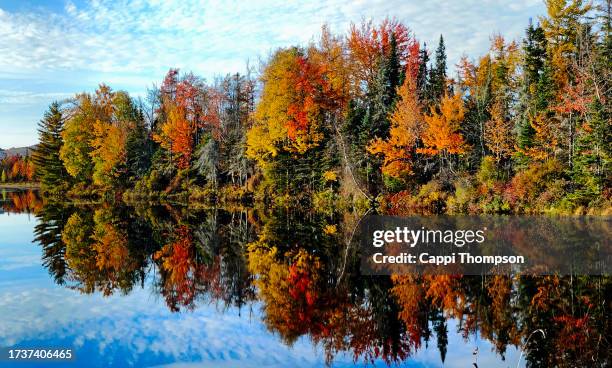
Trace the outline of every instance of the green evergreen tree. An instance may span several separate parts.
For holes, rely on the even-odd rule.
[[[427,49],[427,45],[425,42],[422,47],[419,51],[419,67],[417,77],[417,86],[419,94],[420,101],[425,101],[427,97],[428,79],[428,67],[429,57]]]
[[[445,48],[444,40],[442,35],[440,35],[439,43],[435,53],[435,62],[429,73],[429,83],[430,99],[434,102],[438,102],[445,92],[447,75],[446,71],[447,67],[447,58]]]
[[[535,131],[529,121],[538,113],[547,108],[551,90],[552,75],[547,59],[547,43],[544,31],[539,25],[535,26],[530,22],[526,32],[526,38],[523,43],[524,59],[523,69],[524,74],[522,100],[523,110],[522,117],[519,123],[517,141],[519,148],[524,148],[531,147],[533,138]]]
[[[382,54],[380,60],[377,77],[374,84],[371,88],[367,105],[369,111],[370,119],[364,119],[366,126],[363,127],[369,132],[364,147],[373,137],[379,137],[383,138],[387,137],[390,125],[388,118],[388,114],[393,108],[394,103],[397,96],[397,89],[401,84],[402,69],[397,52],[397,45],[395,36],[392,33],[390,41],[390,49],[388,55]]]
[[[526,31],[526,37],[523,42],[524,58],[525,58],[524,65],[525,80],[526,85],[530,86],[538,82],[546,61],[546,53],[547,43],[543,29],[538,25],[534,27],[533,23],[530,23]]]
[[[405,74],[404,68],[401,67],[398,53],[397,42],[396,36],[392,32],[390,42],[390,50],[389,54],[386,59],[386,61],[388,72],[388,79],[387,94],[389,99],[387,102],[388,106],[393,103],[397,94],[396,92],[398,87],[402,84]]]
[[[612,126],[610,123],[612,117],[606,110],[603,103],[596,99],[589,107],[587,118],[588,129],[585,134],[581,135],[576,142],[576,155],[571,173],[573,183],[578,187],[568,198],[572,201],[572,206],[582,205],[587,206],[593,200],[598,199],[605,188],[609,188],[612,184],[612,179],[610,176],[610,167],[612,164],[612,149],[610,143],[612,140]]]
[[[147,129],[145,122],[144,115],[141,108],[134,108],[132,112],[135,124],[135,128],[129,132],[126,141],[127,171],[127,175],[129,180],[133,181],[143,176],[148,171],[151,166],[152,152],[151,142],[149,139],[149,132]]]
[[[41,183],[42,190],[46,192],[52,192],[58,189],[68,180],[68,174],[60,157],[59,152],[63,142],[61,134],[64,126],[64,119],[58,102],[53,102],[45,113],[43,118],[38,125],[39,142],[34,150],[32,158],[35,169],[35,175]]]

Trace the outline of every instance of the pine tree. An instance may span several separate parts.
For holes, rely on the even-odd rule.
[[[133,115],[134,126],[132,130],[128,133],[126,143],[126,150],[128,177],[131,179],[135,179],[143,176],[151,165],[151,151],[150,142],[148,139],[148,131],[145,124],[144,115],[141,108],[134,109],[134,117]]]
[[[5,170],[2,170],[2,172],[1,176],[0,181],[4,183],[7,181],[7,175]]]
[[[423,48],[419,50],[419,67],[417,77],[417,88],[418,92],[419,100],[426,102],[427,95],[428,81],[428,67],[429,57],[427,49],[427,43],[423,43]]]
[[[612,126],[610,123],[612,117],[606,111],[600,100],[596,100],[588,106],[588,119],[585,125],[584,133],[578,139],[576,143],[576,157],[571,175],[574,183],[578,185],[579,189],[573,194],[575,204],[584,205],[588,205],[590,200],[598,198],[601,194],[604,188],[609,188],[611,183],[610,168],[612,165],[612,150],[610,146],[612,139]]]
[[[446,80],[447,76],[446,71],[447,68],[446,63],[447,59],[445,50],[445,46],[442,34],[440,37],[439,44],[436,50],[435,57],[435,63],[429,73],[429,88],[431,96],[430,96],[432,101],[438,102],[445,93],[446,87]]]
[[[550,88],[550,83],[552,83],[550,71],[547,67],[547,43],[544,31],[539,25],[535,26],[530,22],[529,26],[526,31],[526,38],[523,45],[524,57],[523,106],[523,110],[522,118],[519,124],[517,142],[520,148],[524,149],[532,146],[535,133],[531,120],[539,113],[547,107]]]
[[[55,190],[67,180],[68,174],[60,157],[60,149],[63,144],[62,133],[64,125],[64,121],[60,107],[59,102],[53,102],[38,125],[39,142],[34,151],[32,158],[35,168],[35,175],[41,183],[43,191],[50,192]]]
[[[398,52],[397,42],[395,34],[392,33],[390,41],[390,50],[389,54],[386,59],[387,66],[388,72],[388,89],[387,93],[389,97],[388,105],[390,104],[395,100],[397,88],[401,85],[405,76],[405,72],[401,66],[400,63]]]
[[[382,54],[376,80],[369,95],[368,108],[370,115],[369,123],[372,125],[368,128],[370,136],[365,143],[374,137],[384,138],[388,136],[390,125],[388,115],[394,105],[397,95],[397,89],[400,85],[402,77],[402,68],[399,61],[395,36],[391,34],[390,46],[388,54]]]
[[[526,31],[526,38],[523,47],[525,58],[524,66],[525,78],[525,82],[527,86],[531,86],[536,83],[537,83],[542,72],[546,61],[546,53],[547,43],[543,29],[539,25],[535,27],[531,21]]]

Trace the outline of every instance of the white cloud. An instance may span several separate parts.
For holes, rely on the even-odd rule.
[[[348,3],[338,0],[323,2],[264,2],[170,1],[141,0],[133,2],[104,2],[92,1],[81,7],[67,1],[63,14],[0,12],[0,72],[31,69],[36,70],[79,69],[103,72],[158,72],[174,66],[210,73],[214,70],[205,66],[209,61],[217,67],[214,71],[222,74],[235,71],[248,58],[256,60],[258,56],[267,54],[271,48],[309,41],[319,30],[323,23],[328,22],[335,31],[345,32],[350,22],[357,22],[364,18],[380,19],[386,16],[394,16],[408,24],[422,40],[436,41],[439,33],[445,33],[451,65],[464,53],[482,53],[487,47],[489,34],[502,31],[512,37],[519,37],[533,12],[541,11],[541,5],[530,0],[515,2],[510,7],[498,2],[465,1],[461,2],[447,2],[363,1]]]
[[[0,104],[29,104],[33,102],[41,100],[45,101],[52,100],[60,100],[68,98],[73,94],[68,93],[54,92],[41,92],[21,91],[0,89]]]
[[[212,306],[202,306],[193,312],[171,314],[161,300],[152,300],[147,291],[136,290],[127,296],[115,296],[104,298],[99,295],[82,295],[70,290],[58,288],[38,288],[28,285],[27,290],[0,290],[0,346],[18,346],[34,339],[39,344],[56,345],[60,342],[75,348],[77,359],[80,352],[87,351],[87,356],[81,356],[80,362],[90,360],[106,366],[114,356],[115,364],[140,366],[147,361],[147,365],[157,362],[168,362],[156,366],[178,368],[209,367],[323,367],[324,356],[320,348],[313,347],[307,337],[300,338],[292,347],[285,346],[276,335],[270,334],[259,320],[259,308],[255,306],[255,317],[239,316],[234,308],[221,313]],[[479,348],[478,362],[480,366],[492,367],[501,366],[500,358],[494,351],[490,342],[476,338],[464,339],[458,331],[457,322],[450,319],[448,326],[449,341],[445,367],[468,367],[475,360],[472,351],[475,347]],[[429,341],[429,347],[420,349],[405,362],[406,366],[438,366],[440,360],[435,341]],[[334,366],[353,366],[352,352],[336,356]],[[519,352],[511,345],[506,352],[506,361],[513,366],[517,363]]]
[[[115,296],[104,298],[99,295],[79,295],[71,290],[56,288],[44,289],[30,288],[26,291],[5,290],[0,292],[0,346],[18,346],[31,340],[53,344],[56,340],[75,347],[77,359],[80,351],[93,351],[94,356],[81,357],[81,359],[94,359],[109,362],[114,355],[118,361],[140,365],[145,361],[196,362],[201,366],[244,366],[243,362],[255,366],[320,366],[323,359],[322,352],[314,350],[305,339],[290,347],[285,346],[276,336],[269,334],[258,320],[249,320],[247,316],[240,317],[234,309],[223,313],[215,310],[214,306],[203,306],[195,311],[178,314],[169,312],[163,302],[151,300],[147,291],[137,290],[126,296]],[[351,358],[345,357],[344,362],[350,362]]]

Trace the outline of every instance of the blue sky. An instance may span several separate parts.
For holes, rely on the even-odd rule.
[[[345,33],[351,23],[370,18],[376,21],[388,16],[398,18],[411,28],[419,40],[435,45],[440,34],[444,35],[451,67],[465,54],[473,58],[486,52],[491,34],[501,33],[510,39],[520,39],[529,20],[544,13],[543,0],[518,0],[511,2],[492,0],[442,1],[438,0],[306,1],[209,1],[187,0],[136,0],[132,1],[0,0],[0,149],[33,144],[37,141],[36,124],[51,101],[65,99],[77,92],[93,91],[101,81],[116,89],[124,89],[136,96],[143,95],[147,87],[160,82],[169,67],[177,67],[204,76],[210,81],[217,75],[244,71],[247,63],[255,67],[277,47],[307,43],[319,34],[322,24],[327,23],[334,32]]]

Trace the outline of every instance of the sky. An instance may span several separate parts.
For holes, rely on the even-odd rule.
[[[270,1],[128,0],[105,1],[99,0],[0,0],[0,149],[35,144],[37,140],[36,126],[51,101],[65,99],[79,92],[93,92],[102,81],[115,89],[125,90],[135,96],[144,96],[147,87],[160,83],[169,68],[191,71],[212,81],[216,76],[245,71],[247,63],[255,68],[278,47],[306,44],[319,36],[322,24],[327,24],[336,33],[346,33],[351,23],[357,23],[364,19],[379,21],[386,17],[395,17],[406,24],[420,41],[435,46],[441,33],[445,39],[450,74],[462,55],[475,58],[487,52],[492,34],[501,33],[508,39],[520,39],[530,19],[545,13],[543,0],[519,0],[508,2],[493,0],[444,1],[440,0]]]

